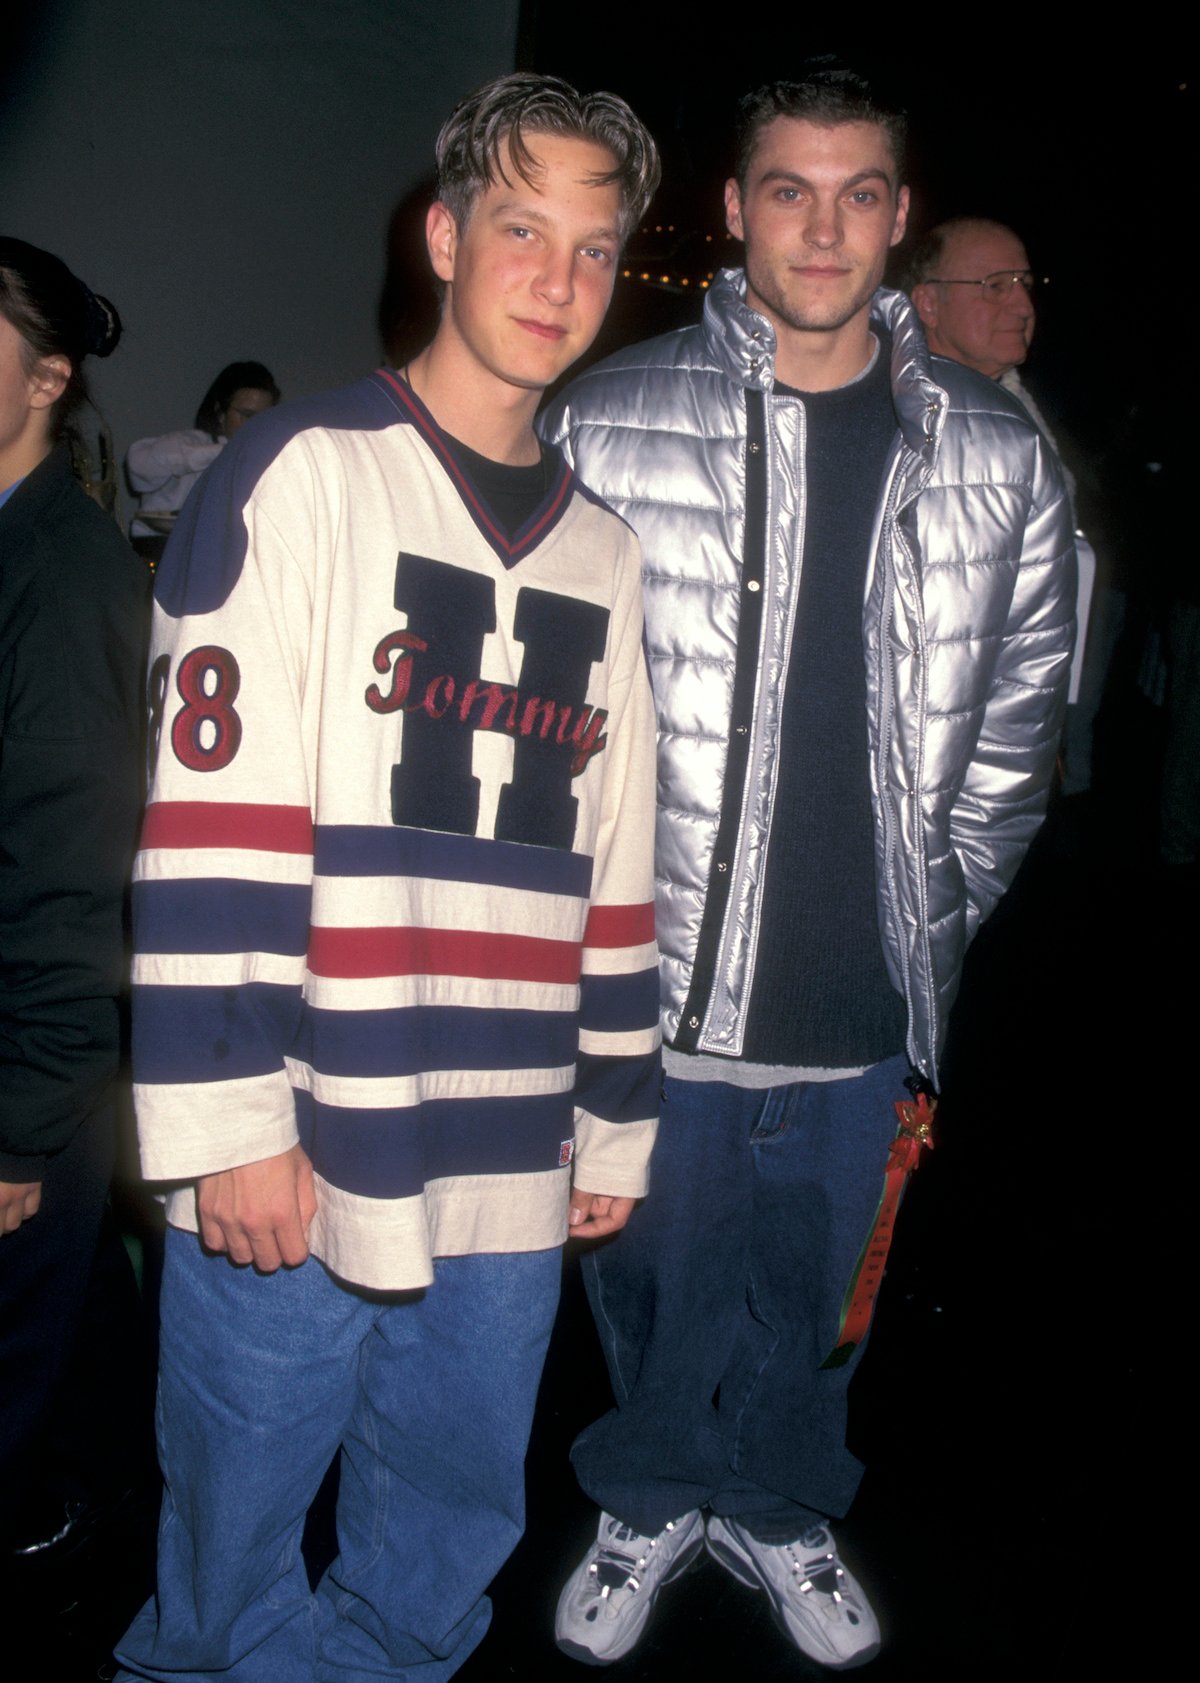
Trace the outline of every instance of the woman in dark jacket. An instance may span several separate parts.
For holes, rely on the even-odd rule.
[[[87,353],[107,355],[121,334],[115,310],[88,290],[57,258],[22,241],[0,237],[0,1481],[6,1566],[76,1523],[89,1504],[90,1465],[69,1476],[46,1443],[85,1318],[93,1335],[99,1322],[87,1291],[97,1263],[114,1147],[112,1086],[119,1059],[118,997],[123,963],[122,904],[135,838],[139,797],[138,716],[147,578],[113,521],[79,488],[59,438],[83,390],[81,365]],[[89,1423],[71,1447],[88,1463],[109,1450],[85,1439],[102,1428],[104,1400],[71,1377],[73,1412]],[[45,1491],[48,1459],[58,1476],[52,1512],[32,1518],[21,1498]]]

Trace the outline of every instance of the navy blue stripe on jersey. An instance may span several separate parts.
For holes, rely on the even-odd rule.
[[[314,870],[317,875],[336,877],[420,877],[585,898],[591,893],[592,861],[588,856],[563,850],[438,831],[429,831],[401,826],[317,826],[314,841]]]
[[[657,1008],[659,993],[659,975],[656,967],[625,975],[584,975],[581,979],[580,1028],[596,1032],[618,1033],[643,1031]]]
[[[661,1052],[656,1049],[642,1058],[623,1056],[599,1056],[580,1052],[577,1059],[576,1092],[586,1095],[586,1109],[601,1120],[619,1123],[635,1118],[658,1115],[661,1091]]]
[[[144,954],[190,953],[209,954],[266,952],[302,957],[307,953],[312,894],[307,884],[287,884],[224,878],[190,879],[146,879],[135,884],[133,891],[134,938],[136,950]]]
[[[247,983],[235,987],[134,985],[132,1056],[139,1084],[215,1082],[279,1073],[281,1047],[291,1047],[303,1007],[295,987],[281,984]]]
[[[573,1104],[570,1093],[563,1094],[428,1101],[410,1109],[344,1109],[323,1104],[304,1091],[296,1093],[298,1136],[317,1173],[330,1184],[351,1194],[382,1200],[420,1195],[431,1181],[464,1175],[538,1173],[562,1166],[564,1145],[573,1139]]]
[[[591,504],[604,510],[618,520],[630,531],[634,531],[633,526],[601,496],[584,483],[580,478],[576,477],[574,484],[574,491]],[[540,426],[538,430],[540,436]]]
[[[576,1020],[572,1011],[555,1012],[424,1005],[388,1009],[339,1011],[309,1007],[292,1053],[325,1075],[353,1077],[395,1077],[440,1070],[504,1070],[564,1067],[574,1063],[577,1049]]]

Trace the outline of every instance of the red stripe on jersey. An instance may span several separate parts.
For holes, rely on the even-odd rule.
[[[356,928],[313,927],[310,933],[308,965],[312,974],[341,978],[396,977],[410,975],[442,975],[571,984],[579,982],[581,966],[580,945],[574,942],[505,934],[417,927]]]
[[[146,810],[140,848],[230,848],[299,855],[312,854],[313,826],[309,808],[266,804],[168,801],[152,803]]]
[[[533,544],[545,528],[552,524],[560,506],[570,487],[570,475],[566,475],[553,502],[546,510],[536,526],[532,528],[523,540],[522,547],[526,548]]]
[[[655,905],[651,902],[633,905],[593,906],[589,911],[584,936],[584,945],[595,948],[613,948],[646,944],[655,939]]]

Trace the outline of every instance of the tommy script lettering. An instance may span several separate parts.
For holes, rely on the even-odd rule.
[[[499,683],[481,674],[484,637],[496,630],[495,589],[491,579],[434,559],[401,553],[397,565],[394,605],[408,616],[408,628],[384,635],[372,655],[375,671],[392,677],[388,688],[372,683],[363,697],[373,712],[405,714],[402,757],[392,772],[392,811],[394,823],[474,835],[479,813],[479,781],[471,771],[473,732],[498,731],[514,737],[513,777],[500,794],[495,839],[568,849],[573,845],[578,805],[570,784],[604,748],[607,710],[589,707],[585,699],[591,665],[604,657],[609,613],[595,604],[528,587],[518,591],[513,633],[525,648],[517,685]]]

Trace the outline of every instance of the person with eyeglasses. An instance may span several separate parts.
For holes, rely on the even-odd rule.
[[[1017,371],[1028,355],[1036,324],[1035,293],[1047,281],[1033,272],[1021,238],[1005,225],[985,219],[955,218],[936,225],[916,247],[908,263],[910,297],[923,325],[930,350],[996,380],[1022,403],[1060,458],[1074,510],[1079,496],[1076,478],[1063,459],[1055,435]]]
[[[954,218],[936,225],[919,243],[909,261],[910,295],[924,328],[931,351],[973,369],[1000,384],[1022,404],[1057,455],[1069,491],[1079,567],[1078,634],[1069,687],[1070,706],[1064,745],[1064,793],[1083,793],[1091,786],[1092,734],[1111,657],[1124,617],[1124,601],[1104,586],[1094,615],[1090,612],[1096,577],[1096,553],[1080,528],[1079,464],[1069,449],[1064,460],[1062,428],[1052,426],[1018,371],[1027,358],[1036,323],[1035,294],[1047,282],[1031,268],[1023,241],[1010,227],[984,218]]]
[[[944,222],[933,229],[914,253],[910,268],[915,283],[911,288],[912,300],[925,330],[930,349],[996,380],[1025,361],[1033,336],[1036,318],[1034,299],[1036,279],[1021,239],[1009,228],[990,221],[963,218]]]
[[[1078,484],[1070,467],[1065,464],[1054,433],[1017,371],[1027,357],[1036,322],[1035,291],[1046,282],[1033,272],[1023,242],[1012,229],[987,219],[955,218],[936,225],[916,247],[908,265],[911,299],[925,330],[930,350],[999,382],[1020,401],[1059,456],[1074,512],[1078,501]]]
[[[1034,273],[1019,235],[1006,226],[983,218],[954,218],[936,225],[918,245],[908,263],[910,297],[923,325],[930,350],[997,381],[1022,403],[1059,457],[1075,513],[1078,502],[1078,484],[1072,469],[1064,461],[1055,434],[1017,371],[1028,355],[1036,323],[1035,292],[1048,282]]]

